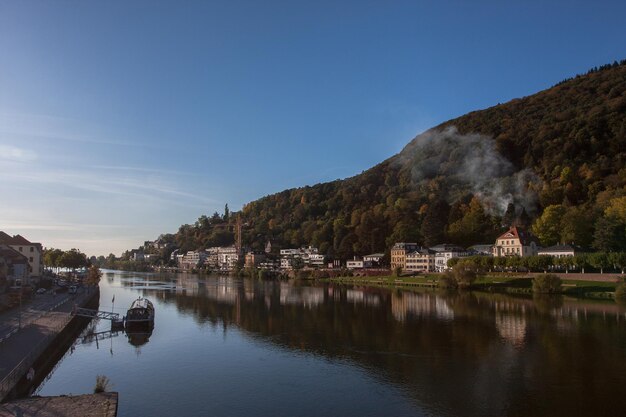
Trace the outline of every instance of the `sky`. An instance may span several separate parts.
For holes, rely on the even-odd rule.
[[[548,88],[561,80],[597,66],[626,58],[626,1],[300,1],[28,1],[0,1],[0,230],[61,249],[77,248],[90,255],[119,254],[215,211],[238,210],[247,202],[282,190],[353,176],[399,152],[414,136],[444,121]]]

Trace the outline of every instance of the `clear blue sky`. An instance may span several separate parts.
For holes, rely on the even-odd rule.
[[[591,67],[626,58],[626,1],[308,1],[228,1],[0,1],[0,230],[21,234],[48,247],[79,248],[91,255],[119,253],[217,210],[222,212],[225,202],[235,211],[248,201],[288,188],[352,176],[398,152],[415,134],[446,120],[541,90]]]

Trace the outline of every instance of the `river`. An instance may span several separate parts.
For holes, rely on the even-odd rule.
[[[500,294],[473,293],[447,294],[303,283],[270,282],[224,277],[201,277],[189,274],[163,275],[106,271],[101,282],[100,309],[123,313],[139,295],[152,300],[156,310],[155,326],[151,334],[101,334],[105,339],[97,341],[79,338],[38,389],[38,395],[83,394],[93,391],[96,375],[106,375],[112,383],[111,390],[120,392],[119,416],[574,416],[625,415],[626,401],[626,309],[611,302],[603,303],[569,299],[517,298]],[[90,325],[89,332],[107,332],[111,324],[103,321]]]

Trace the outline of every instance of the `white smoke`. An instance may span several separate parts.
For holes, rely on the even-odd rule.
[[[418,184],[425,180],[437,179],[442,183],[440,189],[443,197],[451,201],[462,193],[470,191],[480,199],[486,211],[492,214],[503,215],[510,203],[514,204],[519,215],[523,207],[528,213],[533,213],[537,206],[537,196],[535,191],[542,181],[529,169],[516,171],[514,165],[497,151],[495,139],[479,134],[460,134],[454,126],[440,131],[432,130],[418,136],[401,152],[399,162],[403,168],[410,167],[412,179]]]

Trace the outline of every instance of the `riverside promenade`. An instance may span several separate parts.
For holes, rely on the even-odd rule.
[[[27,374],[30,380],[37,380],[45,377],[32,366],[52,344],[55,339],[74,318],[71,313],[75,305],[82,306],[98,294],[97,289],[81,289],[78,294],[71,295],[65,294],[61,296],[45,295],[38,300],[36,300],[23,308],[21,313],[17,311],[6,312],[0,315],[0,401],[2,401]],[[21,320],[21,328],[17,327]]]

